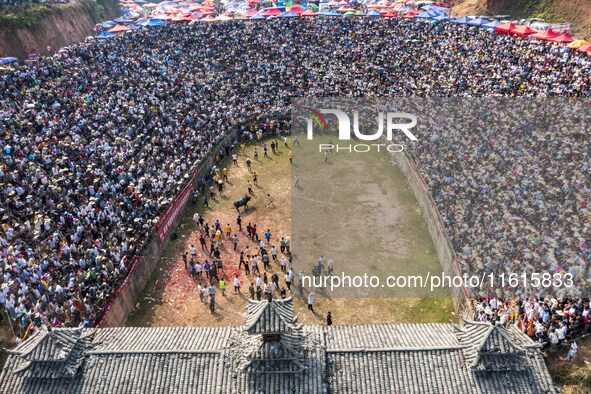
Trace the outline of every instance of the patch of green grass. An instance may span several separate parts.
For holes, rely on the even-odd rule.
[[[84,12],[90,12],[95,22],[103,21],[109,18],[107,10],[113,8],[113,4],[109,5],[109,0],[79,0],[79,1],[63,4],[27,4],[17,7],[10,7],[4,8],[2,13],[0,13],[0,25],[14,28],[31,29],[37,27],[42,20],[52,13],[63,15],[68,9],[79,8]]]
[[[564,19],[558,16],[551,11],[553,0],[529,0],[525,3],[524,12],[524,17],[539,18],[543,19],[549,22],[564,22]]]
[[[417,304],[405,310],[403,320],[414,323],[449,323],[451,320],[457,323],[457,318],[455,315],[455,310],[452,299],[448,298],[423,298]]]
[[[43,4],[32,4],[24,7],[6,9],[1,15],[0,13],[0,25],[18,28],[35,28],[43,18],[46,17],[49,7]]]

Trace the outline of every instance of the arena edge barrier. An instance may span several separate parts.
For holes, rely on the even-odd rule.
[[[155,225],[151,237],[141,255],[134,258],[128,275],[106,307],[97,325],[101,327],[111,327],[124,326],[130,313],[141,296],[148,281],[156,267],[164,251],[170,245],[170,235],[175,232],[186,211],[189,200],[187,198],[165,237],[161,241]],[[423,179],[419,173],[411,157],[405,152],[398,153],[387,153],[401,170],[413,192],[428,226],[429,232],[434,243],[443,271],[448,275],[460,275],[461,271],[454,252],[433,199]],[[182,190],[189,185],[192,192],[195,188],[197,180],[212,167],[216,153],[219,148],[229,144],[237,138],[238,131],[234,130],[220,138],[207,156],[202,159],[194,171],[195,175]],[[452,296],[456,312],[461,318],[472,320],[473,316],[469,292],[464,288],[453,288]],[[388,142],[383,138],[382,143]]]
[[[446,275],[452,276],[457,275],[461,276],[462,272],[457,261],[457,257],[452,247],[438,210],[426,184],[417,169],[411,157],[405,151],[393,153],[391,152],[385,152],[399,168],[405,177],[419,205],[422,214],[427,224],[429,232],[437,252],[442,268]],[[452,288],[452,297],[456,311],[460,318],[471,320],[473,319],[473,312],[470,299],[470,293],[465,287],[460,288]],[[390,143],[383,136],[379,143]]]
[[[178,215],[172,224],[167,223],[167,232],[163,233],[158,231],[159,226],[155,225],[145,247],[139,256],[133,258],[128,275],[115,292],[113,297],[107,305],[97,323],[97,327],[114,327],[125,326],[129,315],[137,302],[141,302],[140,298],[150,277],[157,266],[163,253],[169,247],[171,234],[175,232],[185,214],[191,198],[180,198],[182,203],[180,208],[170,204],[166,211],[162,213],[160,220],[172,209],[176,210]],[[196,188],[198,180],[208,172],[213,166],[216,154],[220,148],[230,144],[238,137],[238,128],[219,138],[210,151],[193,169],[194,176],[181,190],[180,194],[172,201],[177,201],[188,189],[192,193]]]

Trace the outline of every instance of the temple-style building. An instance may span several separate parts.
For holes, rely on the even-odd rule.
[[[306,326],[299,324],[293,314],[292,298],[284,300],[248,301],[246,325],[240,328],[180,327],[73,329],[38,330],[31,338],[12,351],[0,376],[0,394],[81,393],[202,393],[206,394],[285,393],[451,393],[455,394],[500,393],[532,394],[557,393],[538,346],[515,327],[499,327],[484,323],[464,321],[460,324],[397,324],[325,326]]]

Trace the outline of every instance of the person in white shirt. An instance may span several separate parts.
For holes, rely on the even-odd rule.
[[[571,360],[575,358],[578,350],[578,347],[575,341],[574,340],[571,342],[571,346],[568,354],[566,358],[566,360]]]
[[[288,291],[292,291],[290,290],[293,277],[293,273],[290,271],[285,274],[285,279],[286,285],[288,289]]]
[[[240,281],[237,274],[234,279],[234,294],[236,294],[240,293]]]
[[[559,343],[563,343],[562,342],[565,338],[565,336],[567,328],[562,322],[558,330],[556,330],[556,333],[558,337],[559,341]]]
[[[313,305],[315,301],[315,298],[314,293],[310,293],[308,297],[308,310],[312,311],[314,313]]]

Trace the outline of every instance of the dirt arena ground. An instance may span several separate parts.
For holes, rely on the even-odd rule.
[[[248,285],[256,278],[251,274],[248,278],[238,270],[239,251],[248,245],[256,251],[256,244],[247,238],[245,228],[248,223],[256,223],[260,238],[268,228],[272,234],[271,244],[278,246],[281,236],[292,236],[292,171],[302,171],[314,160],[323,165],[323,156],[310,157],[306,149],[293,148],[293,165],[289,164],[288,151],[279,140],[279,151],[274,154],[269,148],[269,158],[263,157],[262,147],[258,145],[259,159],[253,159],[254,145],[247,145],[245,152],[253,161],[252,167],[259,175],[258,186],[254,186],[255,195],[246,211],[242,213],[243,231],[238,233],[238,251],[234,252],[230,240],[224,240],[221,250],[227,287],[225,297],[216,289],[216,313],[210,313],[208,305],[199,300],[196,283],[185,269],[181,256],[192,244],[198,249],[197,259],[202,261],[209,256],[199,248],[199,232],[191,217],[198,211],[210,225],[218,218],[223,229],[228,222],[234,234],[238,229],[236,223],[237,213],[232,202],[247,193],[247,181],[253,179],[248,172],[241,151],[237,148],[239,167],[233,166],[230,159],[220,165],[229,169],[229,177],[223,197],[216,192],[215,201],[210,201],[209,208],[203,207],[201,201],[190,207],[177,232],[178,239],[172,242],[161,260],[129,319],[128,326],[238,326],[243,324]],[[360,209],[367,209],[366,223],[355,223],[359,228],[372,227],[384,213],[370,214],[371,208],[377,204],[387,208],[400,227],[388,229],[388,236],[376,236],[376,248],[383,250],[383,242],[395,242],[400,253],[395,257],[396,264],[411,265],[419,272],[439,267],[433,245],[413,195],[402,174],[390,165],[385,156],[383,162],[359,163],[366,165],[366,173],[372,173],[374,166],[382,167],[375,172],[381,174],[370,183],[374,185],[385,184],[386,190],[376,186],[372,193],[365,193],[366,202]],[[334,324],[394,322],[448,322],[456,319],[451,299],[446,297],[434,298],[382,298],[385,296],[373,296],[369,298],[326,298],[318,297],[314,307],[315,313],[308,311],[304,300],[296,297],[294,313],[299,314],[299,321],[308,324],[323,324],[328,310],[332,311]],[[299,192],[300,201],[305,201],[307,191],[308,198],[315,199],[315,191],[322,190],[307,182]],[[232,281],[236,272],[240,275],[242,295],[233,295]],[[332,225],[351,213],[336,210]],[[282,283],[283,277],[277,264],[272,264],[269,277],[273,271],[278,272]],[[271,194],[275,206],[267,207],[266,194]],[[294,258],[294,272],[300,271]],[[342,261],[340,256],[334,256],[335,261]],[[389,238],[393,231],[396,237]]]

